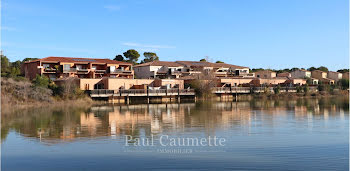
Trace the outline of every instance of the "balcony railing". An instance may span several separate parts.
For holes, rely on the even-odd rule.
[[[44,71],[47,72],[56,72],[58,70],[55,68],[45,68]]]
[[[132,71],[128,70],[116,69],[116,70],[109,72],[112,73],[132,73]]]
[[[86,69],[77,68],[76,70],[79,72],[88,72],[90,70]]]
[[[63,69],[63,73],[76,72],[78,70],[75,68],[71,68],[67,69]]]
[[[171,71],[171,74],[174,75],[178,75],[182,74],[182,71]]]
[[[95,69],[95,72],[98,73],[105,73],[107,71],[103,69]]]

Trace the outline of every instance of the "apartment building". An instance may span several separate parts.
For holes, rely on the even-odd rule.
[[[154,61],[134,66],[135,74],[137,78],[177,78],[194,75],[203,74],[211,74],[217,77],[254,77],[255,74],[249,73],[249,68],[245,67],[228,64],[222,63],[214,63],[198,61],[177,61],[173,62],[163,61]]]
[[[338,80],[342,79],[343,74],[338,72],[330,71],[329,71],[327,75],[329,79],[331,79],[335,81],[340,81]]]
[[[333,84],[336,82],[333,79],[327,78],[328,76],[327,72],[322,71],[318,70],[315,70],[311,72],[313,78],[315,78],[319,80],[319,82],[321,82],[325,84]]]
[[[349,79],[349,72],[344,72],[346,73],[342,73],[342,79]]]
[[[292,73],[287,72],[283,72],[281,73],[277,73],[277,77],[292,77],[291,74]]]
[[[254,77],[254,74],[250,73],[249,72],[249,67],[246,67],[229,64],[223,63],[215,63],[200,61],[176,61],[176,63],[178,63],[182,65],[186,68],[187,68],[188,72],[210,73],[211,73],[217,77],[234,77],[232,76],[241,77]]]
[[[126,62],[116,61],[108,59],[79,58],[67,57],[47,57],[41,59],[30,61],[24,63],[21,68],[21,72],[25,75],[26,78],[33,79],[38,75],[45,76],[49,77],[51,80],[55,80],[59,78],[71,77],[86,78],[95,78],[110,77],[115,78],[119,77],[126,78],[134,78],[134,73],[132,69],[132,64]]]
[[[327,78],[327,72],[321,71],[319,70],[315,70],[311,72],[311,74],[313,78],[322,79],[323,78]]]
[[[264,71],[259,71],[255,72],[256,77],[258,78],[262,78],[266,79],[275,78],[276,76],[276,72],[275,72],[268,70],[262,70]]]
[[[145,63],[134,66],[134,70],[136,78],[142,79],[153,78],[159,78],[163,79],[168,78],[179,78],[182,73],[185,72],[184,66],[175,62],[161,61],[154,61],[146,63]]]
[[[311,78],[312,74],[311,75],[311,71],[300,69],[302,70],[296,70],[291,72],[291,77],[294,78]]]

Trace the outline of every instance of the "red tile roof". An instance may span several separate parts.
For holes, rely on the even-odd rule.
[[[48,57],[44,58],[31,61],[26,62],[26,63],[37,62],[35,61],[48,62],[61,62],[78,63],[83,63],[81,62],[88,63],[98,63],[115,64],[132,65],[131,63],[130,63],[119,61],[112,60],[108,59],[90,58],[84,58],[66,57]]]
[[[175,62],[163,61],[151,61],[153,62],[142,63],[144,64],[135,65],[134,67],[150,66],[160,66],[175,67],[179,67],[184,66]]]
[[[230,67],[238,69],[249,68],[247,67],[234,65],[230,64],[222,63],[215,63],[200,61],[176,61],[176,63],[177,63],[188,66],[199,67],[207,67],[222,68],[220,67],[225,68],[230,68]]]

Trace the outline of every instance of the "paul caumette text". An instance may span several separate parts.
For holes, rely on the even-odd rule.
[[[171,137],[167,135],[163,135],[158,138],[158,140],[160,145],[163,146],[225,146],[226,139],[225,138],[221,138],[214,136],[210,136],[201,138],[195,137]],[[134,138],[130,135],[125,135],[125,146],[155,146],[154,142],[155,142],[153,134],[152,134],[150,138]]]

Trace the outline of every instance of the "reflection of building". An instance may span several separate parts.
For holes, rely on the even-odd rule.
[[[130,135],[136,138],[137,137],[161,134],[168,134],[180,132],[190,132],[203,133],[209,135],[215,135],[220,129],[228,129],[235,130],[242,134],[247,134],[255,132],[262,125],[265,127],[272,127],[283,124],[290,119],[301,126],[312,127],[313,121],[315,119],[331,120],[332,117],[342,117],[343,121],[348,112],[343,104],[348,104],[348,99],[336,103],[329,99],[299,99],[286,101],[280,100],[255,100],[244,102],[223,102],[209,103],[167,104],[133,105],[125,106],[98,106],[87,109],[73,109],[50,112],[46,111],[42,114],[37,115],[37,112],[31,112],[23,117],[11,121],[7,117],[3,118],[4,122],[3,128],[12,129],[5,124],[13,124],[15,130],[26,136],[39,138],[44,142],[55,143],[60,142],[57,140],[70,141],[80,137],[91,137],[110,136],[116,139],[124,139],[124,135]],[[36,119],[40,117],[41,122],[38,126]]]

